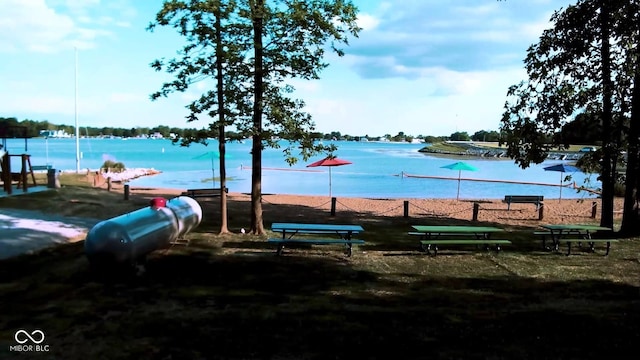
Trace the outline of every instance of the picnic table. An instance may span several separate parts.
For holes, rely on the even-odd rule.
[[[608,227],[602,227],[597,225],[583,224],[545,224],[540,226],[548,231],[552,241],[554,251],[559,251],[559,242],[563,241],[567,243],[567,257],[571,252],[571,244],[576,241],[580,247],[582,242],[586,242],[589,243],[589,249],[591,252],[595,252],[594,245],[597,242],[602,242],[606,243],[606,251],[605,255],[609,254],[611,243],[618,241],[615,239],[593,239],[591,235],[598,231],[612,231],[612,229]],[[581,236],[578,238],[567,238],[567,235],[576,235]],[[546,248],[545,239],[543,236],[543,247]]]
[[[272,223],[271,230],[282,234],[281,238],[269,238],[267,242],[277,244],[277,254],[281,255],[285,245],[297,244],[320,245],[333,245],[340,244],[345,245],[347,256],[352,256],[352,244],[364,244],[364,241],[360,239],[353,239],[352,236],[363,232],[364,230],[361,225],[345,224],[323,224],[301,223]],[[305,235],[334,235],[335,237],[310,238]],[[297,235],[303,235],[302,237],[296,238],[292,238]]]
[[[491,239],[491,234],[505,231],[499,227],[479,226],[469,226],[447,225],[432,226],[424,225],[412,225],[413,231],[408,234],[420,236],[420,244],[423,251],[429,253],[433,245],[434,255],[437,255],[438,245],[484,245],[485,249],[489,249],[489,245],[496,245],[496,250],[501,251],[501,245],[512,243],[508,240],[502,239]],[[470,235],[474,238],[469,239]]]

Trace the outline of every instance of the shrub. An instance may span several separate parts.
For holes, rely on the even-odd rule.
[[[102,164],[101,168],[105,171],[110,170],[114,172],[121,172],[125,170],[127,170],[126,169],[125,165],[121,162],[116,162],[111,160],[107,160]]]

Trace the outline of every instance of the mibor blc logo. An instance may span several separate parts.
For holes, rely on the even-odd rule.
[[[22,352],[49,352],[49,345],[43,343],[45,339],[45,335],[43,331],[37,329],[30,332],[23,329],[19,329],[14,335],[14,339],[17,344],[9,346],[9,351]]]

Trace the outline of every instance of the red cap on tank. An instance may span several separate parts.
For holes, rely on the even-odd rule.
[[[166,202],[168,201],[164,198],[160,197],[155,197],[150,200],[150,206],[154,208],[157,208],[166,207]]]

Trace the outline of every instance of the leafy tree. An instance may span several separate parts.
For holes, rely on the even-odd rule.
[[[467,141],[471,140],[471,139],[467,132],[455,132],[450,135],[450,140],[455,141]]]
[[[480,130],[482,131],[478,131],[471,136],[471,140],[475,141],[492,142],[496,142],[500,140],[500,134],[496,131],[490,131]]]
[[[525,64],[529,80],[510,87],[501,126],[508,153],[522,168],[528,167],[531,162],[540,163],[546,158],[551,148],[566,145],[559,130],[568,123],[577,111],[587,112],[600,118],[601,159],[599,169],[602,191],[601,225],[613,227],[613,196],[617,159],[624,146],[623,137],[625,119],[629,119],[633,69],[630,65],[635,63],[638,22],[638,2],[618,0],[581,0],[577,4],[556,12],[552,15],[553,28],[544,31],[538,42],[528,49]]]
[[[567,145],[572,144],[578,144],[591,145],[596,144],[600,145],[601,139],[601,119],[595,114],[581,113],[576,116],[574,120],[569,122],[562,126],[561,130],[558,134],[560,137],[557,142]]]
[[[187,37],[187,43],[180,52],[182,58],[169,60],[168,64],[160,60],[155,61],[150,65],[158,71],[165,70],[176,77],[174,81],[163,84],[161,90],[151,95],[152,101],[176,91],[181,92],[186,90],[191,84],[209,78],[215,79],[215,90],[210,90],[186,107],[191,111],[187,118],[188,122],[196,121],[203,115],[217,120],[210,124],[208,129],[184,132],[181,137],[174,138],[172,142],[187,146],[195,142],[207,145],[210,137],[218,137],[218,146],[221,190],[220,191],[221,221],[220,233],[228,233],[228,228],[226,192],[226,167],[225,160],[226,148],[225,127],[230,117],[247,115],[240,110],[249,108],[246,98],[247,90],[243,89],[242,84],[248,81],[248,77],[242,77],[243,72],[237,70],[247,67],[243,54],[246,49],[241,46],[246,40],[235,33],[242,34],[243,25],[234,24],[232,19],[240,9],[235,1],[205,0],[193,0],[191,1],[166,1],[156,16],[156,22],[149,25],[149,29],[153,30],[157,25],[174,27],[181,35]],[[241,109],[234,113],[233,109]]]
[[[182,58],[166,62],[158,60],[151,65],[157,70],[164,70],[177,76],[174,81],[163,85],[162,90],[151,97],[156,98],[175,91],[185,91],[193,82],[212,77],[224,79],[223,86],[209,91],[188,106],[190,113],[187,120],[195,121],[203,114],[214,120],[207,131],[219,130],[224,125],[233,125],[240,133],[252,136],[252,216],[251,231],[255,234],[263,234],[261,180],[261,157],[263,146],[282,147],[281,143],[274,139],[284,139],[290,143],[282,149],[289,164],[295,163],[299,155],[305,160],[318,151],[334,151],[336,147],[314,144],[311,134],[315,127],[309,114],[303,112],[304,102],[288,97],[295,89],[286,82],[294,78],[310,80],[319,78],[319,72],[329,64],[322,63],[327,43],[339,56],[343,54],[338,45],[347,43],[347,35],[357,35],[359,30],[356,25],[356,8],[347,0],[240,0],[236,1],[204,0],[178,1],[167,1],[150,28],[159,25],[172,25],[189,42],[181,51]],[[207,134],[198,132],[196,138],[186,140],[185,145],[194,141],[205,142]]]
[[[332,131],[331,133],[325,134],[324,139],[328,140],[332,140],[334,139],[339,140],[342,138],[342,134],[338,131]]]
[[[104,136],[109,136],[113,134],[113,128],[109,127],[103,127],[101,133]]]
[[[107,160],[102,164],[101,169],[103,169],[106,171],[118,172],[122,172],[126,170],[126,169],[125,165],[121,162],[117,162],[112,160]]]
[[[405,137],[404,132],[399,132],[399,133],[391,138],[391,140],[397,142],[406,140],[405,139]]]
[[[300,100],[292,100],[289,96],[295,88],[285,83],[291,79],[296,78],[308,80],[318,79],[320,71],[328,66],[323,60],[327,42],[340,57],[344,52],[336,46],[347,43],[349,34],[356,36],[359,30],[355,23],[357,10],[349,0],[298,0],[294,1],[276,0],[248,0],[249,8],[246,14],[250,17],[252,26],[251,30],[253,54],[252,64],[253,76],[253,116],[251,122],[237,125],[247,130],[251,129],[253,138],[252,159],[252,233],[263,234],[261,198],[261,154],[264,141],[268,146],[279,147],[280,145],[272,140],[274,135],[282,139],[293,140],[300,143],[300,155],[306,160],[315,152],[336,150],[333,145],[326,147],[314,144],[309,134],[315,129],[310,115],[302,111],[305,104]],[[282,150],[290,163],[295,163],[297,159],[292,153],[299,145],[290,145]]]
[[[424,142],[430,144],[439,143],[445,140],[441,137],[437,137],[429,135],[424,137]]]

